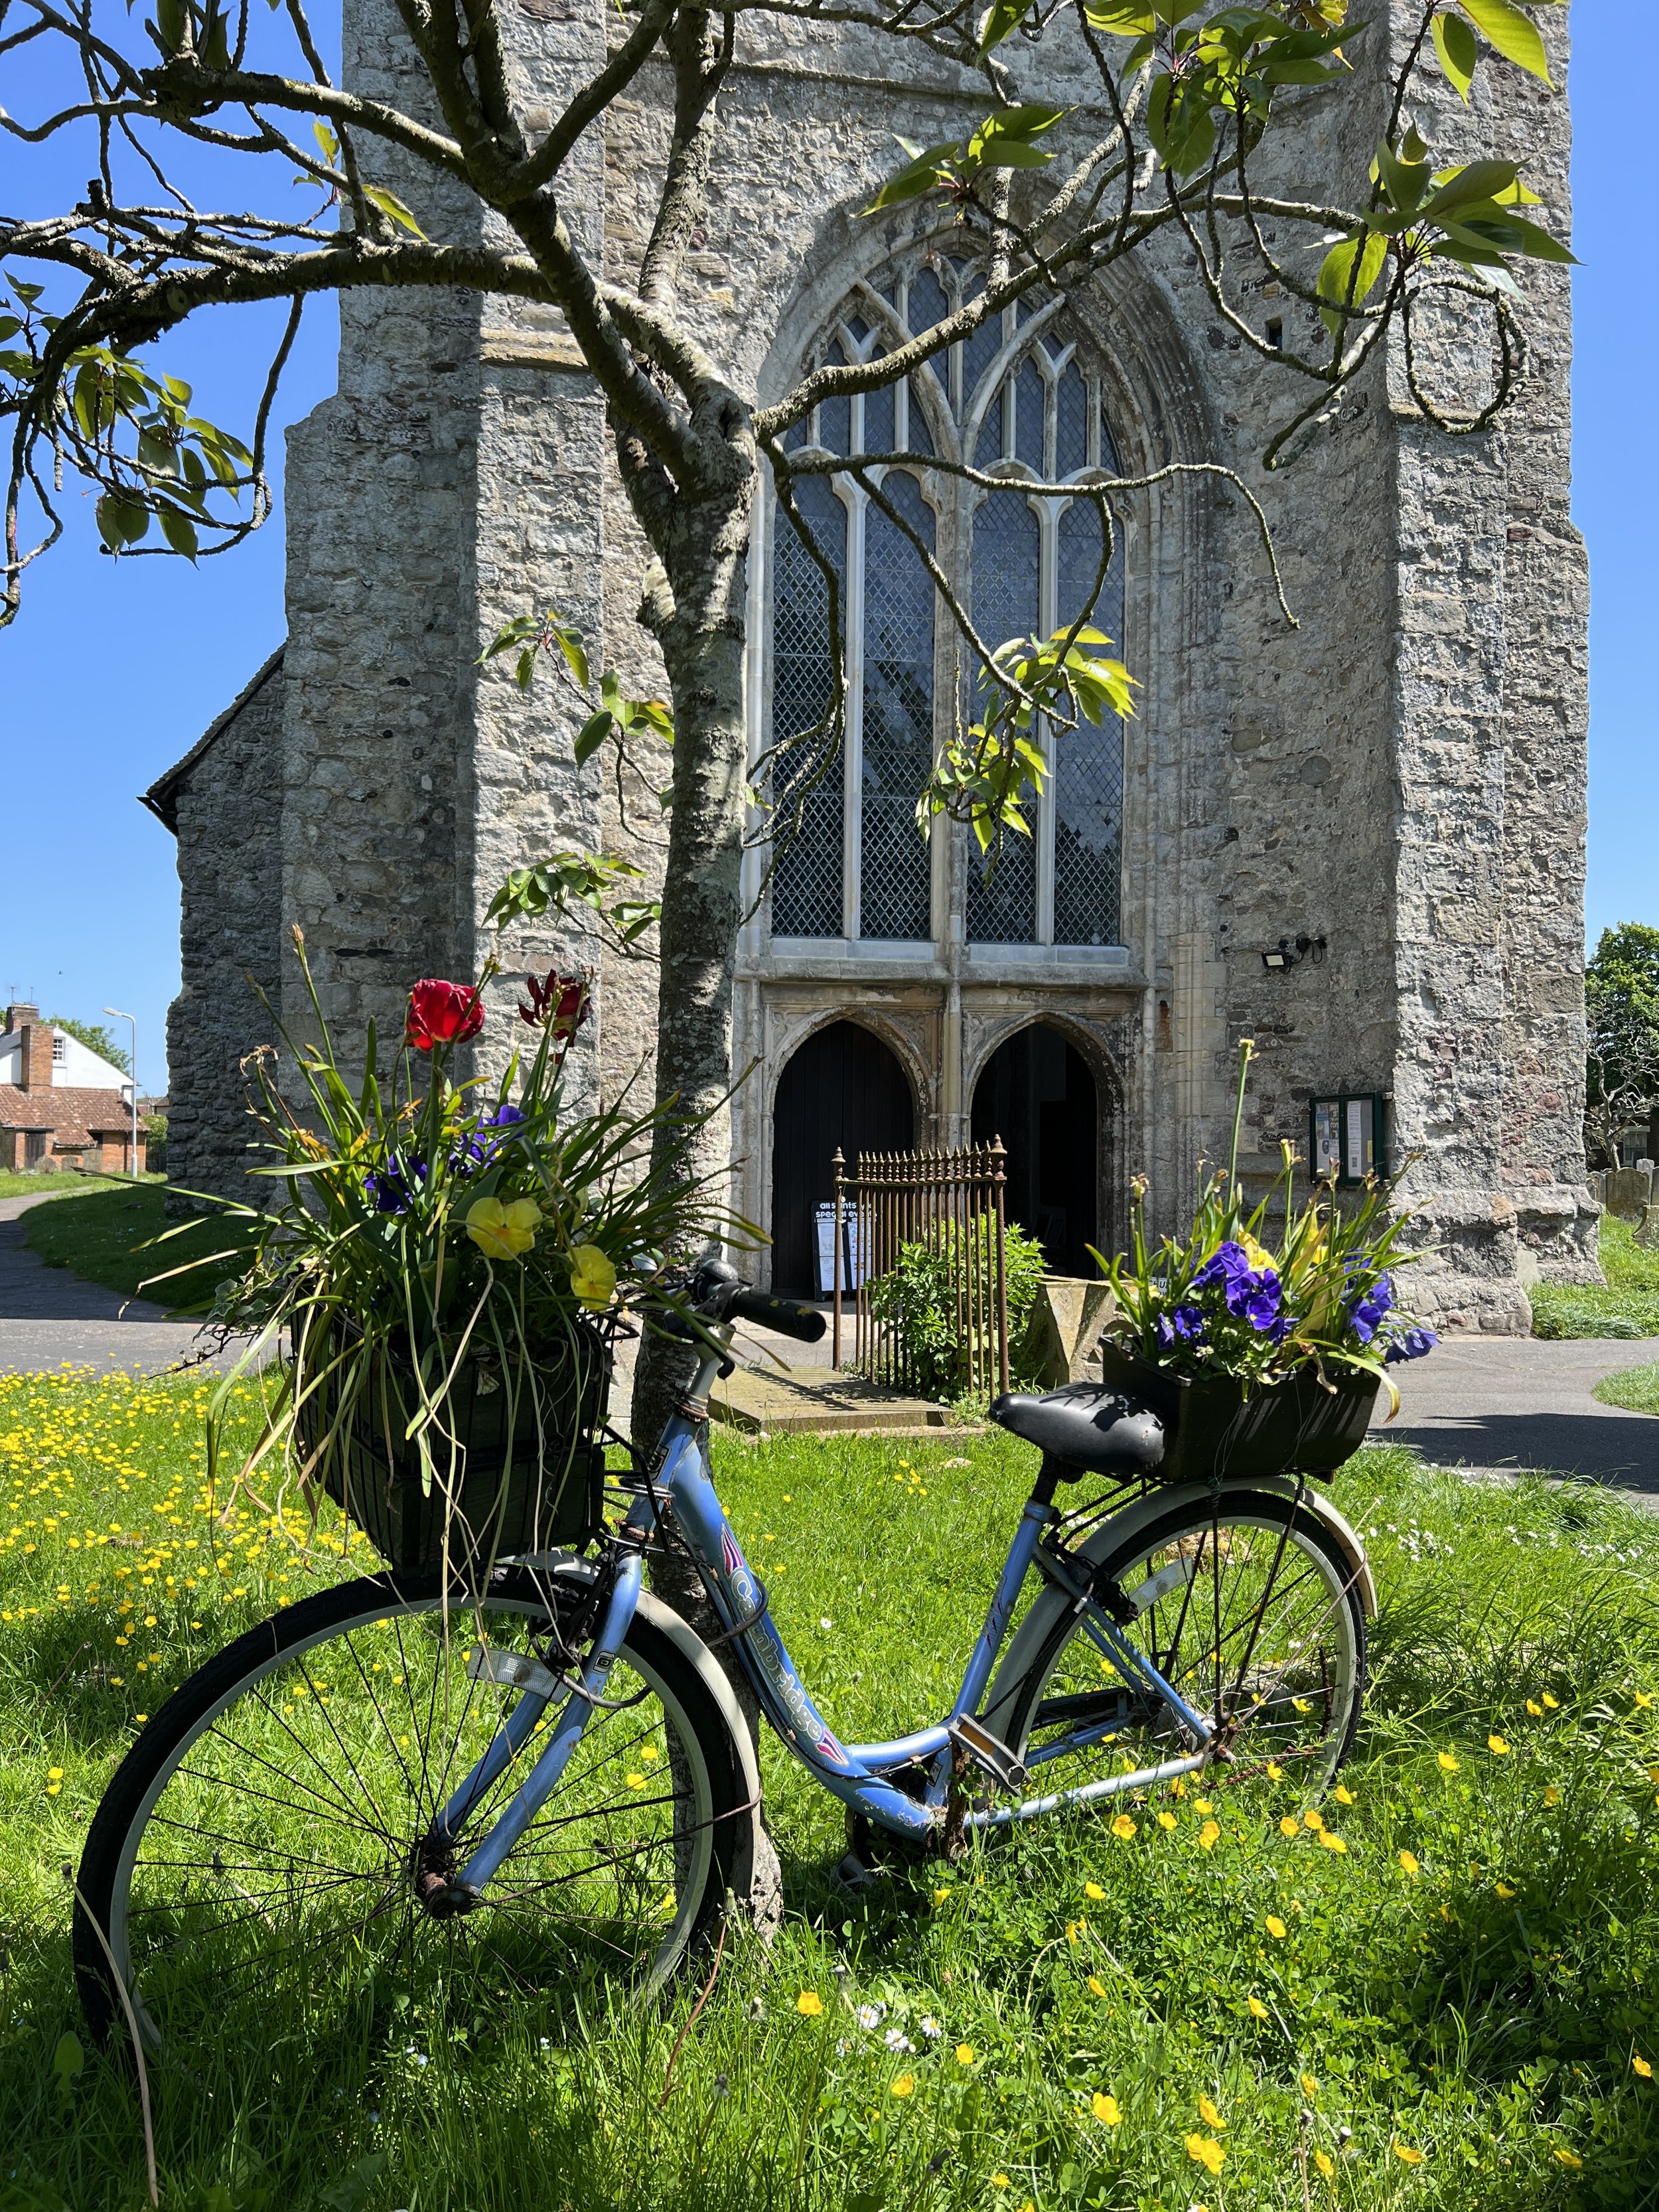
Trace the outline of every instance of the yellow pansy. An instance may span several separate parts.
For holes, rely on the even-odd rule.
[[[617,1273],[615,1264],[601,1249],[592,1244],[580,1244],[572,1249],[571,1261],[573,1292],[581,1304],[597,1311],[609,1306],[616,1291]]]
[[[532,1249],[542,1217],[539,1206],[531,1199],[518,1199],[505,1203],[493,1197],[477,1200],[465,1215],[466,1234],[489,1260],[496,1261],[520,1259]]]

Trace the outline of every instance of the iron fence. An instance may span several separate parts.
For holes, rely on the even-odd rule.
[[[999,1137],[989,1143],[952,1151],[860,1153],[855,1174],[848,1176],[841,1150],[834,1154],[835,1201],[832,1255],[835,1366],[842,1367],[845,1293],[853,1293],[852,1367],[889,1386],[938,1395],[942,1346],[948,1343],[952,1396],[985,1397],[1009,1388],[1008,1309],[1006,1259],[1006,1152]],[[896,1293],[901,1262],[926,1299],[928,1327],[921,1329]]]

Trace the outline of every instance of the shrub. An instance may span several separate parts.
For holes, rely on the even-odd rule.
[[[996,1291],[994,1217],[980,1212],[965,1223],[943,1222],[935,1241],[905,1243],[892,1270],[870,1285],[870,1306],[877,1319],[898,1331],[916,1365],[918,1387],[927,1397],[950,1404],[965,1395],[970,1371],[970,1347],[982,1372],[993,1349]],[[1011,1364],[1017,1360],[1046,1267],[1042,1246],[1014,1223],[1005,1230],[1004,1261]],[[971,1289],[971,1300],[961,1297],[963,1285]],[[1035,1379],[1012,1372],[1011,1381]],[[977,1318],[969,1325],[967,1306]]]

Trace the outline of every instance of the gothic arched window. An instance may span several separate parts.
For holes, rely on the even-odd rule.
[[[1012,307],[898,387],[824,402],[787,442],[827,456],[899,452],[959,459],[1006,481],[988,490],[925,465],[870,473],[939,560],[988,644],[1062,627],[1085,605],[1100,560],[1099,519],[1093,502],[1023,488],[1117,469],[1096,374],[1079,352],[1054,302]],[[934,869],[914,814],[936,747],[968,693],[958,672],[968,658],[911,543],[853,479],[835,474],[795,479],[796,502],[840,581],[848,678],[845,755],[823,773],[821,758],[785,753],[775,779],[781,817],[800,824],[778,854],[770,890],[774,939],[929,942],[944,933],[933,907]],[[963,847],[965,933],[969,942],[1095,947],[1119,942],[1123,776],[1121,725],[1063,732],[1049,744],[1053,773],[1030,837],[1008,836],[988,873]],[[829,700],[824,578],[781,514],[773,528],[770,742],[811,728]],[[843,307],[822,357],[858,362],[937,323],[981,285],[972,263],[933,254]],[[1092,619],[1115,640],[1122,637],[1124,570],[1120,546]]]

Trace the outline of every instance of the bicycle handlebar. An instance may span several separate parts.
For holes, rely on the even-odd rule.
[[[816,1342],[824,1336],[826,1325],[823,1315],[808,1305],[751,1289],[744,1289],[731,1300],[726,1310],[728,1319],[742,1318],[805,1342]]]

